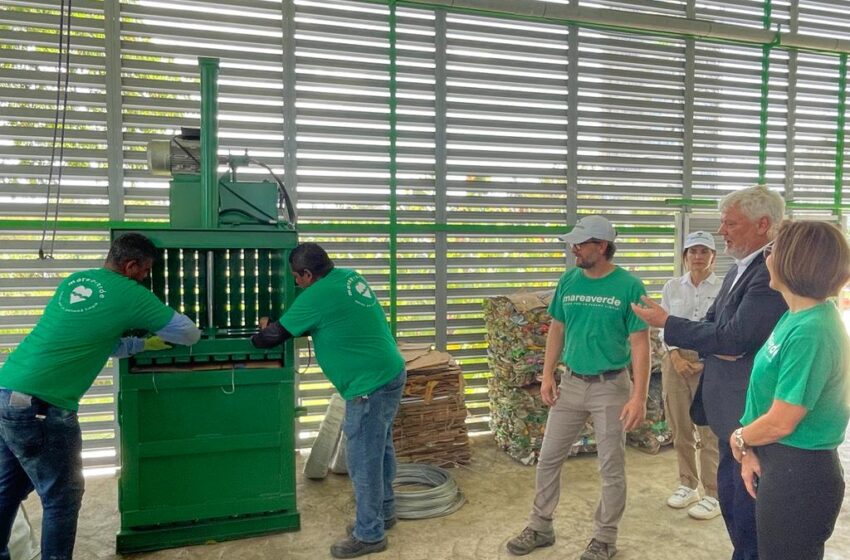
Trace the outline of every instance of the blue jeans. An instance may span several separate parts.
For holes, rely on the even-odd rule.
[[[0,546],[0,560],[9,560],[8,542],[13,521],[21,503],[34,488],[41,499],[43,510],[41,552],[43,560],[71,560],[73,553],[78,517],[84,490],[84,481],[82,473],[82,438],[76,412],[57,407],[29,395],[0,388]]]
[[[343,429],[347,439],[347,464],[355,495],[356,513],[354,537],[363,542],[372,543],[384,540],[384,520],[396,517],[393,484],[396,471],[396,464],[392,433],[393,424],[399,405],[406,379],[406,372],[402,371],[396,378],[368,395],[347,401]]]

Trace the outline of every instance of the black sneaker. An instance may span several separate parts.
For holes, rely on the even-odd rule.
[[[398,520],[397,516],[384,520],[384,531],[388,530],[394,527]],[[355,522],[350,522],[346,528],[346,534],[349,536],[353,535],[354,528],[355,526]]]
[[[387,549],[387,539],[385,538],[378,542],[372,543],[363,542],[357,539],[352,536],[348,536],[332,545],[330,549],[331,555],[335,558],[353,558],[368,554],[381,552]]]
[[[595,539],[591,540],[583,554],[581,555],[580,560],[608,560],[616,554],[617,550],[616,546],[612,543],[604,543]]]
[[[554,532],[545,533],[536,531],[527,526],[519,535],[513,538],[508,541],[506,547],[508,551],[515,555],[524,555],[528,554],[537,548],[552,546],[555,541],[555,537]]]

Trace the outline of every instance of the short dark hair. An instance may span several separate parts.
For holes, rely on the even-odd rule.
[[[144,262],[148,260],[155,260],[157,257],[157,249],[153,243],[144,235],[137,233],[127,233],[120,236],[114,240],[106,258],[106,262],[119,267],[130,261]]]
[[[613,241],[607,241],[607,246],[605,251],[604,256],[607,261],[611,261],[615,254],[617,249]]]
[[[321,278],[333,270],[334,264],[324,249],[316,243],[302,243],[292,250],[289,256],[289,263],[293,271],[299,274],[303,274],[307,270],[311,271],[315,278]]]

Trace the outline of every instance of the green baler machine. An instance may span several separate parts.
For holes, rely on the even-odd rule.
[[[296,409],[295,354],[293,341],[268,351],[254,348],[249,340],[262,315],[279,316],[294,299],[294,284],[288,270],[288,254],[298,243],[293,221],[278,220],[278,205],[286,191],[279,181],[239,182],[235,168],[247,163],[247,156],[229,158],[230,172],[219,178],[216,135],[217,59],[201,59],[202,106],[199,155],[185,138],[176,141],[180,152],[188,155],[190,166],[180,169],[172,165],[170,228],[140,230],[154,242],[159,254],[148,281],[152,291],[166,303],[192,318],[204,334],[196,346],[141,353],[120,361],[118,409],[121,467],[119,485],[120,528],[116,548],[120,554],[230,539],[300,528],[295,491],[295,421]],[[113,229],[112,238],[133,230]]]

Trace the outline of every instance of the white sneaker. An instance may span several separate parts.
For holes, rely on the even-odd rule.
[[[677,489],[667,500],[667,505],[672,508],[678,509],[682,509],[690,505],[700,501],[699,494],[697,490],[681,485]]]
[[[718,500],[712,497],[706,496],[695,505],[688,510],[689,516],[696,519],[705,520],[713,519],[721,514],[721,509]]]

